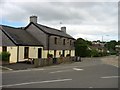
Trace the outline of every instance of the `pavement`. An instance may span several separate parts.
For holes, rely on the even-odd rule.
[[[118,76],[118,67],[104,62],[100,59],[102,58],[95,58],[89,59],[91,58],[87,58],[85,59],[81,61],[83,62],[77,62],[69,64],[63,64],[51,66],[38,68],[32,68],[24,70],[15,70],[4,72],[2,72],[2,84],[0,87],[9,88],[118,88],[118,79],[120,76]]]

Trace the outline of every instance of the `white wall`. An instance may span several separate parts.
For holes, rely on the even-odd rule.
[[[0,54],[2,51],[2,46],[0,46]]]
[[[48,50],[43,50],[42,58],[47,58]]]
[[[71,56],[75,56],[75,50],[71,50]]]
[[[42,47],[30,46],[19,46],[19,61],[23,61],[28,59],[24,59],[24,47],[29,47],[29,58],[38,58],[38,48],[42,48],[42,55],[43,53],[43,48]],[[43,54],[42,57],[43,59]]]
[[[19,54],[18,61],[24,61],[24,46],[19,46]]]
[[[11,53],[10,54],[10,58],[9,63],[16,63],[17,61],[17,46],[8,46],[7,48],[7,52]],[[2,51],[2,46],[0,46],[0,54]]]

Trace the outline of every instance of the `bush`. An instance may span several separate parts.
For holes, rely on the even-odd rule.
[[[53,58],[53,54],[48,54],[47,57],[49,58]]]
[[[100,52],[99,54],[98,51],[94,49],[92,50],[91,51],[91,56],[94,57],[99,57],[100,56]]]
[[[8,52],[1,52],[0,55],[0,59],[3,61],[9,61],[10,53]]]

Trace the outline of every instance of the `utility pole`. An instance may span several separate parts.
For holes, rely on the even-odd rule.
[[[103,42],[103,34],[102,36],[102,44]],[[110,35],[106,35],[104,36],[108,36]]]

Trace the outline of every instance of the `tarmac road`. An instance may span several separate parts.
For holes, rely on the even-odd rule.
[[[93,60],[85,60],[81,62],[77,62],[70,64],[63,64],[52,66],[40,68],[23,70],[13,71],[3,72],[2,75],[2,84],[4,85],[0,86],[0,87],[9,88],[118,88],[118,77],[119,79],[118,72],[118,67],[104,63],[99,59],[101,58],[96,58]]]

